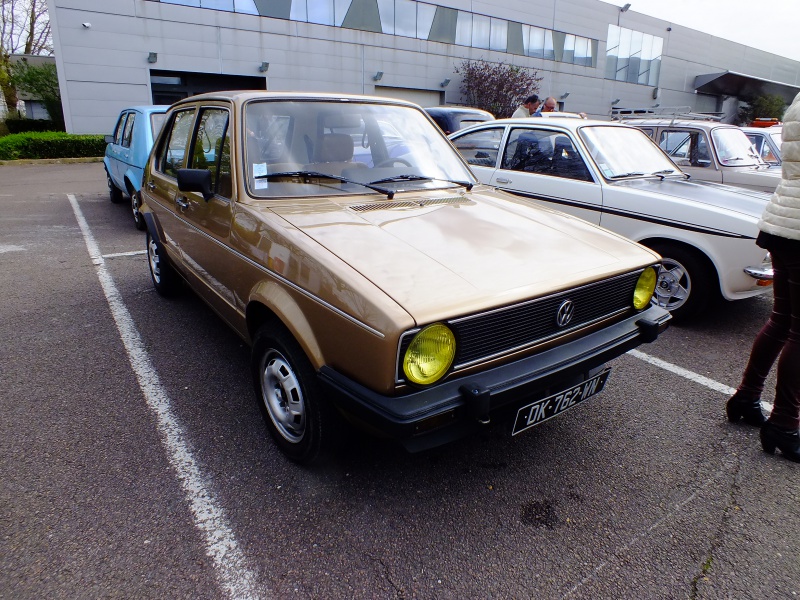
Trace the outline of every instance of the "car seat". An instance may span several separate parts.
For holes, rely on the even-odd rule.
[[[541,173],[549,171],[550,167],[550,157],[542,152],[540,148],[539,141],[536,135],[532,133],[523,133],[518,138],[516,144],[516,148],[513,156],[504,168],[514,170]]]
[[[304,169],[334,175],[341,176],[343,170],[359,166],[366,168],[365,164],[353,161],[354,149],[354,143],[350,134],[330,133],[321,136],[317,145],[313,163],[306,164]]]

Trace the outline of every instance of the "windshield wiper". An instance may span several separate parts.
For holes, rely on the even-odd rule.
[[[618,174],[611,176],[612,179],[628,177],[637,176],[642,176],[646,174],[642,172],[627,172],[629,173]]]
[[[665,175],[667,175],[675,172],[675,170],[673,169],[663,169],[665,170],[656,171],[651,173],[651,175],[659,176],[662,181],[665,179]]]
[[[289,171],[285,172],[269,173],[252,177],[255,179],[268,179],[278,177],[316,177],[333,179],[344,183],[348,183],[360,185],[378,192],[387,195],[388,199],[393,199],[395,192],[375,185],[377,183],[381,183],[381,181],[369,183],[365,183],[349,179],[344,177],[313,171]]]
[[[467,191],[471,191],[474,184],[470,182],[439,178],[427,176],[411,174],[402,174],[373,181],[369,184],[376,184],[396,182],[407,181],[420,181],[424,180],[433,181],[444,181],[458,185],[466,188]]]

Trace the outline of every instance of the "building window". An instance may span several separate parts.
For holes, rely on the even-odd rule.
[[[510,52],[536,58],[555,60],[592,67],[596,66],[597,40],[482,15],[413,0],[365,0],[356,2],[355,8],[362,12],[366,3],[373,2],[368,7],[369,18],[347,17],[354,0],[159,0],[166,3],[292,20],[330,26],[343,27],[503,52]],[[645,70],[635,72],[635,79],[652,77],[653,69],[651,56],[656,50],[655,42],[643,45],[638,51],[643,60],[649,61]],[[661,38],[653,38],[658,41],[657,55],[660,62]],[[617,60],[615,70],[612,79],[616,78]]]
[[[624,28],[609,24],[607,43],[606,68],[605,79],[652,86],[657,86],[658,82],[663,44],[663,38]]]

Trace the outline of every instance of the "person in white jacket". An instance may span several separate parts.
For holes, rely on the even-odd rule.
[[[760,232],[756,244],[770,251],[774,272],[774,305],[769,319],[755,339],[748,363],[737,391],[728,401],[726,407],[728,417],[733,423],[742,419],[747,423],[761,427],[760,436],[763,451],[772,454],[776,448],[789,460],[800,463],[800,341],[800,94],[798,94],[785,114],[782,132],[782,179],[768,203],[758,224]],[[776,392],[774,407],[767,419],[761,411],[760,398],[767,374],[778,359]]]

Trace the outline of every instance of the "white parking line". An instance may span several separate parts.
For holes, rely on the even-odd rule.
[[[102,255],[102,258],[106,259],[109,258],[125,257],[132,256],[142,255],[146,254],[146,250],[141,250],[139,251],[132,251],[119,253],[115,253]]]
[[[627,352],[627,354],[675,374],[728,396],[732,395],[736,389],[693,372],[634,349]],[[768,412],[772,412],[773,404],[762,401],[762,405]]]
[[[245,557],[239,547],[223,510],[216,501],[215,496],[209,485],[210,478],[202,473],[188,446],[188,435],[174,414],[170,400],[145,349],[138,331],[104,262],[103,257],[74,195],[67,194],[82,233],[93,264],[97,266],[97,275],[117,326],[120,336],[149,408],[156,416],[159,433],[166,448],[168,459],[175,470],[190,506],[195,525],[200,531],[205,541],[207,555],[212,559],[222,588],[231,599],[262,598],[266,595],[257,588],[255,576],[247,566]]]

